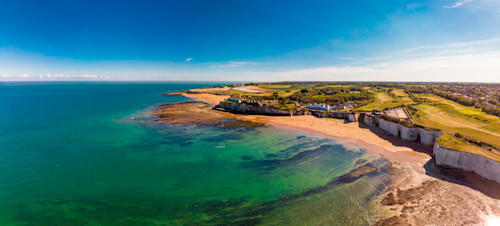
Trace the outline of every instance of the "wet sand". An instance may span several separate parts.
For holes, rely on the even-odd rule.
[[[384,205],[390,211],[394,212],[394,217],[377,222],[381,225],[395,225],[404,224],[417,225],[440,224],[485,224],[490,219],[500,215],[500,189],[497,184],[486,181],[471,173],[443,171],[434,166],[431,154],[433,148],[413,142],[404,142],[400,139],[392,136],[380,129],[361,125],[357,122],[345,123],[344,120],[327,118],[317,118],[313,116],[295,116],[289,117],[279,116],[241,115],[224,112],[217,112],[220,116],[246,121],[251,121],[287,129],[298,130],[322,135],[334,138],[345,145],[355,145],[371,152],[379,154],[392,162],[393,182],[379,198],[380,205]],[[229,97],[209,94],[181,94],[187,97],[194,98],[214,105]]]

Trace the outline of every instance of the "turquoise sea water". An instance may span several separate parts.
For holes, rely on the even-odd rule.
[[[185,97],[164,97],[161,93],[190,89],[214,84],[188,83],[128,83],[55,82],[51,83],[0,83],[0,224],[57,225],[133,225],[162,224],[175,225],[198,224],[316,224],[363,225],[372,222],[378,214],[369,204],[387,181],[387,176],[381,172],[347,183],[341,183],[327,189],[315,189],[352,170],[357,159],[364,158],[376,166],[383,164],[377,156],[355,147],[347,147],[337,141],[316,135],[271,127],[247,128],[227,128],[190,125],[173,125],[155,122],[149,112],[160,104],[187,101]]]

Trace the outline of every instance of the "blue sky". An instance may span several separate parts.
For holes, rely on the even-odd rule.
[[[500,0],[443,0],[421,1],[388,0],[344,1],[173,1],[46,1],[0,0],[0,80],[199,80],[222,81],[234,80],[253,81],[314,80],[346,81],[447,81],[500,82]]]

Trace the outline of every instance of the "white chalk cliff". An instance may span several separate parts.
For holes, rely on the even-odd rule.
[[[436,161],[436,165],[443,167],[448,167],[467,171],[471,171],[487,179],[495,181],[500,184],[500,162],[495,161],[491,159],[478,155],[466,152],[459,151],[451,149],[444,148],[439,146],[438,142],[435,142],[433,150]]]

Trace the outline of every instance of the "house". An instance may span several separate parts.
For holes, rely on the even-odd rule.
[[[329,109],[334,110],[341,110],[345,109],[345,106],[340,107],[339,105],[339,107],[335,106],[333,106]]]
[[[231,97],[226,100],[232,102],[237,103],[242,103],[242,100],[238,98],[235,98]]]
[[[332,108],[328,105],[322,104],[310,104],[305,108],[316,110],[323,110],[327,111],[331,109]]]

